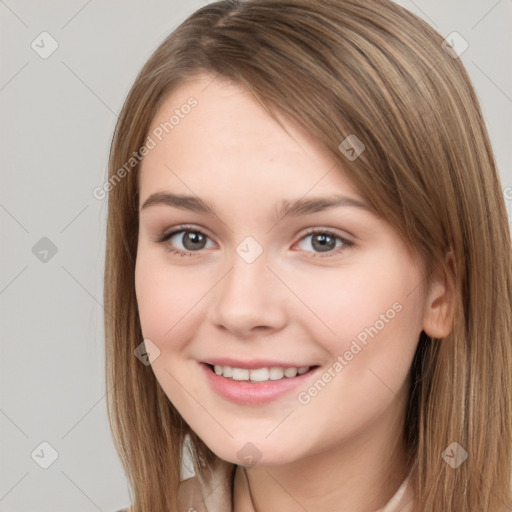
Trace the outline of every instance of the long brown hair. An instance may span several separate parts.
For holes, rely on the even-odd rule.
[[[109,164],[109,179],[104,189],[109,191],[105,278],[106,381],[109,417],[114,439],[133,492],[133,512],[177,510],[176,497],[180,479],[182,444],[189,433],[197,465],[215,461],[217,456],[194,434],[165,395],[150,368],[134,357],[134,349],[143,341],[136,302],[134,278],[138,233],[138,164],[125,165],[146,142],[151,121],[165,98],[185,79],[207,72],[246,87],[278,122],[280,115],[299,124],[318,140],[347,173],[368,203],[398,230],[407,244],[425,262],[427,284],[437,272],[444,272],[456,285],[453,331],[445,339],[432,339],[422,331],[413,364],[403,437],[408,450],[415,490],[414,511],[494,512],[512,506],[510,491],[512,467],[512,266],[510,232],[499,176],[478,100],[461,60],[443,46],[443,37],[413,14],[388,0],[227,0],[214,2],[196,11],[165,39],[140,71],[125,101],[113,136]],[[356,160],[348,160],[338,146],[352,133],[365,144],[365,150]],[[469,455],[456,469],[442,455],[454,441]],[[452,251],[453,265],[447,264],[447,252]]]

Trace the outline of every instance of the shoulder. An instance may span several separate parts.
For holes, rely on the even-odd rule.
[[[178,493],[178,505],[180,510],[188,510],[190,507],[198,511],[196,512],[203,512],[204,508],[203,486],[200,480],[196,475],[180,482]]]
[[[232,488],[236,465],[218,458],[210,468],[204,468],[200,470],[196,467],[196,475],[186,479],[181,480],[178,490],[178,510],[194,510],[197,512],[222,512],[232,509]],[[131,506],[115,512],[132,512]]]
[[[179,487],[178,498],[179,510],[186,510],[195,504],[197,512],[202,512],[202,509],[198,508],[199,505],[203,500],[201,492],[201,484],[197,476],[195,476],[181,481]],[[115,511],[117,512],[132,512],[131,506]]]
[[[216,459],[212,465],[207,467],[199,468],[195,467],[196,474],[193,477],[182,480],[178,490],[178,502],[180,510],[187,510],[191,509],[197,512],[224,512],[227,510],[232,510],[232,488],[236,465],[221,459]]]

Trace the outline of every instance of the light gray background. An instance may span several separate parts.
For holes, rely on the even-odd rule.
[[[130,0],[30,1],[0,0],[1,69],[0,74],[1,183],[0,196],[1,255],[0,306],[2,323],[0,424],[1,428],[0,511],[99,511],[112,512],[130,503],[126,479],[112,442],[105,407],[102,301],[106,201],[96,200],[91,192],[106,179],[108,151],[118,112],[138,71],[157,45],[188,15],[206,3],[201,0]],[[497,159],[509,210],[512,206],[511,124],[512,114],[511,30],[512,0],[458,1],[402,1],[398,2],[430,23],[445,37],[457,30],[470,45],[461,57],[477,89]],[[49,32],[60,46],[51,56],[44,60],[30,46],[43,30]],[[33,252],[34,245],[47,236],[58,250],[43,263]],[[39,445],[46,440],[59,454],[49,469],[42,469],[34,460],[42,460],[50,451]]]

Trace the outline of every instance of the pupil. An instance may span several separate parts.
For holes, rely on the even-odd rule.
[[[318,249],[322,252],[325,252],[335,247],[335,238],[327,234],[318,234],[313,237],[312,242],[314,249]],[[315,244],[316,241],[318,241],[319,245]]]
[[[191,250],[197,249],[199,243],[199,248],[202,248],[204,245],[205,238],[202,234],[195,232],[189,232],[184,235],[183,245],[187,249],[193,249]]]

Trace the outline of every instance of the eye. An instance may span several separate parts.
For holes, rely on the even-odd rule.
[[[203,249],[214,246],[215,244],[207,245],[209,238],[207,234],[196,228],[189,226],[179,226],[169,232],[163,234],[155,240],[156,243],[164,245],[165,249],[170,252],[182,256],[191,256],[195,253],[199,253]],[[310,231],[303,236],[298,244],[299,248],[307,252],[311,252],[308,248],[312,248],[314,253],[312,257],[324,257],[333,256],[353,246],[354,243],[329,230],[323,229],[316,229]],[[305,242],[309,238],[309,242]]]
[[[312,230],[302,237],[298,245],[303,244],[302,248],[300,249],[308,251],[308,246],[319,253],[330,253],[325,256],[331,256],[336,255],[345,250],[353,246],[353,242],[349,241],[333,232],[328,230],[316,229]],[[305,242],[307,239],[311,239],[309,241]],[[313,257],[317,257],[316,253]]]
[[[207,247],[207,241],[209,237],[202,231],[195,228],[184,226],[180,226],[168,233],[165,233],[155,240],[155,242],[164,245],[167,251],[183,256],[191,256],[193,252],[198,252]]]

